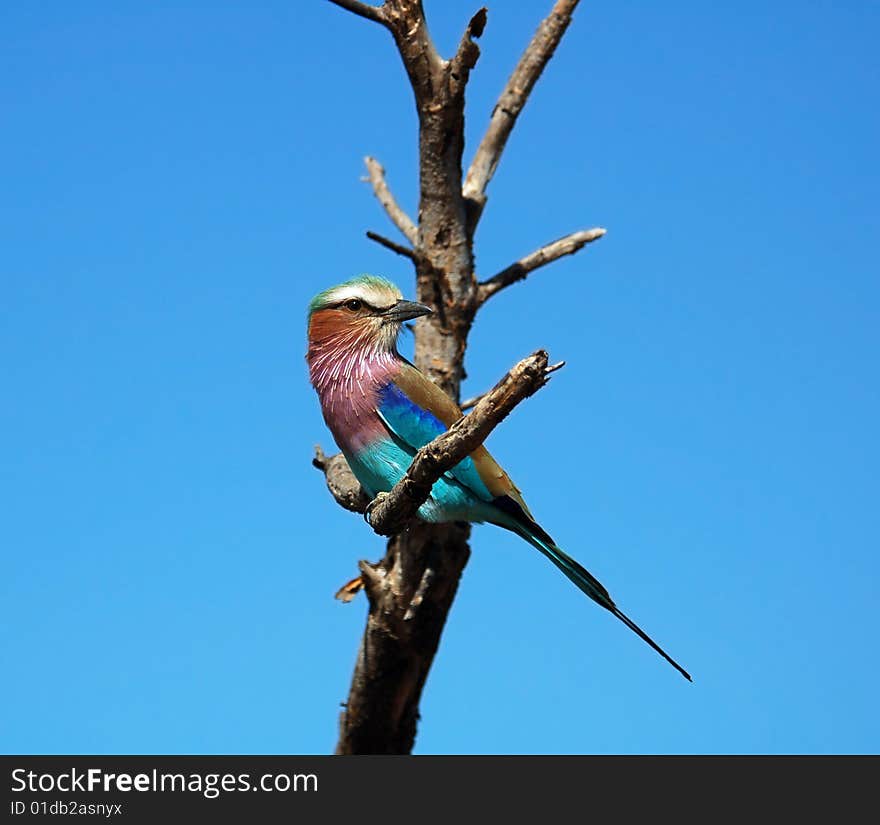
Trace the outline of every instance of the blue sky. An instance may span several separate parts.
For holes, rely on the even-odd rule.
[[[695,675],[690,686],[636,637],[582,596],[533,549],[493,527],[475,528],[472,556],[424,696],[417,753],[833,753],[878,751],[878,356],[879,10],[868,2],[584,3],[508,145],[477,239],[478,273],[484,278],[543,243],[579,227],[606,226],[607,237],[496,297],[479,316],[468,354],[468,395],[485,389],[519,358],[541,345],[569,365],[495,431],[488,445],[513,476],[546,529],[605,583],[620,605]],[[304,307],[315,292],[360,272],[384,273],[412,293],[410,265],[364,239],[365,229],[395,234],[361,179],[365,154],[378,156],[399,199],[413,213],[417,194],[415,116],[399,60],[386,33],[323,2],[83,2],[5,3],[0,11],[0,180],[0,305],[2,564],[0,579],[0,748],[10,753],[321,753],[331,751],[366,611],[364,600],[343,607],[331,597],[362,557],[379,558],[383,542],[331,501],[310,461],[313,444],[332,445],[304,370]],[[550,1],[493,5],[469,91],[468,148],[478,140],[499,89]],[[425,1],[436,42],[448,54],[476,4]]]

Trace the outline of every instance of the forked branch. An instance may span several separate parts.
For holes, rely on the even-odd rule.
[[[481,394],[467,398],[459,405],[463,413],[475,407],[488,393],[481,393]],[[560,361],[546,367],[544,374],[548,376],[565,366],[566,362],[564,361]]]

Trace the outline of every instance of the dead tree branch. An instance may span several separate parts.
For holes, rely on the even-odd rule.
[[[369,20],[385,25],[387,24],[384,14],[384,5],[378,7],[356,0],[330,0],[330,2],[344,9]]]
[[[479,395],[470,397],[461,402],[460,409],[465,412],[475,407],[478,402],[484,397],[485,393]]]
[[[415,260],[415,254],[414,250],[410,248],[397,243],[379,234],[372,231],[366,231],[366,237],[371,240],[401,256],[409,258],[411,260]]]
[[[508,139],[533,88],[553,54],[570,23],[579,0],[557,0],[549,15],[542,21],[507,82],[493,110],[488,127],[476,151],[466,177],[464,187],[464,197],[472,204],[471,215],[472,232],[478,222],[487,199],[486,189],[495,172]]]
[[[607,234],[605,228],[595,228],[569,234],[548,244],[525,256],[487,280],[478,284],[478,301],[481,305],[499,291],[510,285],[526,278],[529,273],[564,256],[576,253],[587,244]]]
[[[412,245],[417,244],[418,230],[404,210],[399,205],[388,187],[385,177],[385,171],[382,165],[373,158],[368,156],[364,159],[368,172],[368,179],[371,184],[374,194],[391,220]]]
[[[391,491],[378,497],[368,508],[370,524],[378,534],[389,536],[402,532],[415,516],[420,506],[426,501],[435,482],[444,474],[480,446],[489,434],[513,409],[516,405],[545,385],[549,378],[547,352],[539,350],[515,365],[493,389],[484,394],[471,413],[462,417],[446,431],[418,451],[405,475]]]
[[[481,52],[476,43],[486,24],[486,9],[481,9],[469,20],[452,58],[443,59],[431,40],[421,0],[387,0],[377,7],[353,0],[331,0],[334,4],[381,25],[391,33],[413,92],[419,127],[419,185],[418,226],[407,216],[389,191],[381,165],[370,157],[366,162],[372,188],[389,217],[411,244],[411,249],[370,232],[369,238],[414,261],[416,272],[416,299],[434,308],[434,314],[419,319],[415,326],[415,365],[453,399],[459,398],[468,334],[483,296],[474,273],[473,232],[485,201],[485,191],[518,114],[569,23],[576,0],[559,0],[532,40],[500,98],[465,183],[463,171],[465,88]],[[337,753],[408,753],[415,739],[421,694],[469,553],[469,525],[459,523],[431,524],[412,518],[442,472],[468,454],[518,402],[544,384],[555,367],[548,367],[545,353],[539,352],[524,360],[445,434],[421,450],[404,480],[387,495],[371,504],[371,520],[376,531],[391,535],[384,558],[376,564],[359,563],[361,577],[342,588],[349,599],[362,583],[369,599],[369,613],[340,727]],[[341,455],[328,458],[319,452],[314,461],[325,473],[329,489],[345,508],[358,511],[367,505],[366,496]],[[483,284],[482,291],[501,289]]]
[[[459,405],[463,413],[473,408],[485,397],[487,393],[481,393],[481,394],[467,398]],[[545,370],[545,374],[548,376],[566,365],[566,361],[560,361],[551,365],[549,365]]]
[[[312,461],[313,465],[324,473],[328,489],[338,503],[344,508],[350,511],[361,513],[365,512],[370,500],[352,472],[344,456],[340,453],[327,457],[320,446],[316,446],[314,457]]]

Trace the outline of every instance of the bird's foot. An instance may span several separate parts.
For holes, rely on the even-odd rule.
[[[385,492],[379,492],[371,502],[367,506],[363,514],[365,522],[372,527],[371,516],[373,509],[381,503],[388,494]]]

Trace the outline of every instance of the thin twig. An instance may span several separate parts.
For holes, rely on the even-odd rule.
[[[485,393],[468,398],[460,404],[460,409],[465,412],[475,407],[478,402],[484,397]]]
[[[470,397],[461,402],[459,406],[463,413],[473,408],[485,397],[487,393],[482,393],[478,395]],[[545,370],[545,375],[549,375],[552,373],[557,371],[567,364],[564,360],[548,366]]]
[[[510,285],[526,278],[529,273],[564,256],[576,253],[587,244],[600,238],[606,234],[606,229],[597,227],[572,233],[545,245],[520,259],[492,277],[478,284],[478,304],[482,305],[488,298]]]
[[[366,237],[375,242],[399,255],[409,258],[411,260],[415,260],[415,254],[414,250],[410,248],[397,243],[375,232],[367,230]]]
[[[493,110],[488,128],[475,153],[463,187],[463,195],[474,204],[471,222],[475,227],[486,201],[486,188],[494,174],[504,148],[518,117],[526,103],[531,92],[569,25],[578,0],[557,0],[549,15],[542,21],[510,77]]]
[[[418,231],[414,223],[396,201],[389,188],[385,179],[385,171],[382,165],[374,158],[367,156],[365,162],[368,172],[368,179],[372,186],[375,195],[391,220],[413,246],[417,245]]]
[[[369,506],[369,521],[375,532],[384,535],[393,535],[405,528],[428,497],[435,482],[445,473],[481,445],[490,433],[513,409],[516,405],[545,385],[549,377],[547,372],[548,358],[546,351],[538,350],[514,366],[494,388],[484,395],[471,412],[458,420],[446,431],[418,451],[405,475],[388,493],[376,498]]]
[[[378,7],[356,0],[330,0],[331,3],[364,18],[387,26],[387,22],[384,12],[384,4]]]

